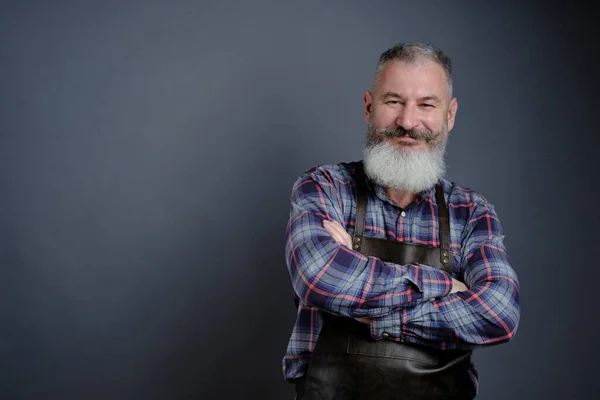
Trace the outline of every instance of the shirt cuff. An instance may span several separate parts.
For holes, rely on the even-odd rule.
[[[376,340],[380,340],[385,339],[395,341],[402,341],[402,318],[401,320],[402,310],[400,310],[389,314],[371,319],[370,328],[371,337]]]

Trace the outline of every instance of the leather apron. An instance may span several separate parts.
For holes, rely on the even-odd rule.
[[[325,314],[325,322],[304,376],[296,380],[296,400],[358,400],[395,399],[400,400],[443,399],[474,399],[475,387],[469,373],[471,351],[455,350],[438,350],[422,346],[386,340],[375,341],[370,335],[369,326],[353,319]],[[441,185],[437,184],[435,189],[438,208],[440,248],[364,236],[367,203],[370,192],[360,163],[354,176],[357,205],[355,231],[353,237],[353,248],[366,256],[373,256],[385,261],[403,265],[413,263],[422,263],[452,273],[452,261],[450,249],[450,231],[448,211]]]

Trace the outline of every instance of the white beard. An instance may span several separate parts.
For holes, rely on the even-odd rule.
[[[423,192],[433,187],[443,176],[445,172],[445,162],[444,158],[447,139],[447,133],[432,147],[424,149],[413,149],[396,145],[385,140],[375,144],[366,144],[364,151],[364,167],[366,175],[376,183],[385,187],[417,193]]]

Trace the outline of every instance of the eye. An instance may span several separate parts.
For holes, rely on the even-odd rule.
[[[423,108],[432,108],[436,107],[432,104],[425,103],[421,105]]]
[[[401,103],[397,100],[390,100],[386,102],[386,104],[390,104],[394,105],[399,104]]]

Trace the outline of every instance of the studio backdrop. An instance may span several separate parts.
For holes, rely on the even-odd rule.
[[[296,315],[284,255],[284,238],[292,186],[298,175],[314,165],[360,160],[365,136],[362,103],[380,53],[400,41],[423,41],[445,50],[454,61],[454,86],[459,105],[456,123],[449,140],[447,179],[480,192],[493,203],[503,224],[509,257],[521,281],[522,322],[512,343],[476,351],[481,400],[591,399],[600,389],[596,373],[597,348],[598,266],[597,159],[598,29],[592,5],[548,6],[524,2],[364,1],[163,1],[7,1],[0,4],[0,399],[293,399],[293,388],[284,382],[281,363]]]

